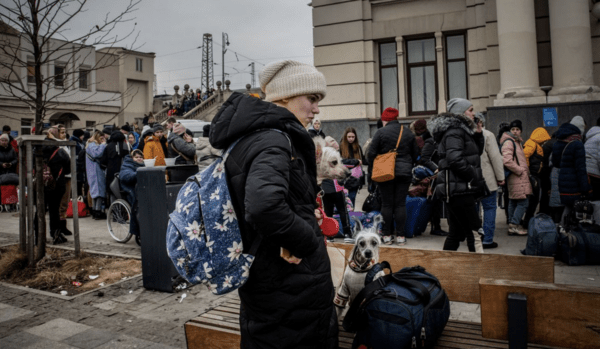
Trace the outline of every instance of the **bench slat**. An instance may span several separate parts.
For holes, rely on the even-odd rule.
[[[598,348],[600,341],[600,288],[580,286],[517,281],[482,279],[480,283],[481,291],[481,311],[483,336],[487,338],[508,339],[508,324],[507,317],[508,307],[507,298],[509,293],[519,293],[527,296],[528,341],[537,344],[578,348]]]

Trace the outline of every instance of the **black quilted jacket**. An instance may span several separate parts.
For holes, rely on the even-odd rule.
[[[323,238],[314,215],[317,190],[316,177],[315,146],[309,135],[295,116],[284,108],[235,92],[221,108],[211,123],[209,139],[212,146],[218,149],[225,149],[235,140],[245,136],[232,151],[225,165],[229,188],[242,235],[244,252],[248,252],[252,244],[260,234],[262,239],[247,283],[238,290],[242,305],[240,319],[242,338],[242,348],[337,348],[337,322],[333,302],[334,292],[330,270],[330,264]],[[299,265],[290,264],[280,257],[281,246],[288,249],[292,254],[303,259]],[[286,133],[289,139],[282,133],[262,129],[276,129]]]

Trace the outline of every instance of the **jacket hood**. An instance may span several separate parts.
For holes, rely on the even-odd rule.
[[[126,140],[125,139],[125,135],[119,130],[115,131],[113,131],[110,136],[110,138],[108,142],[109,143],[113,142],[114,143],[122,141]]]
[[[222,106],[212,122],[210,129],[209,140],[212,146],[217,149],[226,149],[231,143],[245,135],[257,130],[264,129],[278,129],[288,134],[293,138],[306,136],[310,141],[310,137],[307,131],[296,117],[291,112],[284,108],[268,102],[236,92],[234,92],[230,97]]]
[[[433,137],[436,142],[439,142],[446,131],[452,128],[458,128],[462,129],[469,134],[472,135],[474,134],[476,129],[476,125],[473,120],[468,117],[464,115],[455,114],[447,113],[443,113],[435,116],[427,123],[427,128]]]
[[[590,139],[595,136],[599,134],[600,134],[600,126],[594,126],[588,130],[587,134],[586,135],[586,139]]]
[[[152,142],[160,142],[160,139],[156,138],[153,134],[149,134],[151,135],[146,136],[144,140],[145,143]]]
[[[563,123],[560,127],[555,133],[555,137],[560,140],[566,139],[568,137],[575,134],[579,134],[580,136],[581,132],[580,129],[576,126],[572,124],[568,123]]]
[[[530,137],[532,140],[541,145],[543,143],[551,139],[551,138],[546,129],[542,127],[537,127],[532,133]]]
[[[131,155],[127,154],[123,159],[124,163],[123,165],[128,166],[130,166],[134,168],[145,167],[145,164],[143,163],[139,163],[135,162],[131,156]]]
[[[83,141],[77,137],[73,136],[72,136],[68,139],[71,141],[75,141],[75,142],[83,144]]]

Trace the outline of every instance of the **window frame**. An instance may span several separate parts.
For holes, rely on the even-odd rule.
[[[417,36],[412,36],[404,39],[406,75],[407,87],[406,91],[408,103],[408,116],[430,115],[438,113],[438,108],[439,92],[438,79],[437,58],[435,33],[431,33]],[[434,79],[435,101],[435,109],[415,112],[411,109],[413,108],[412,93],[411,68],[418,67],[425,67],[428,66],[433,66],[434,70]],[[434,43],[434,60],[432,61],[413,63],[409,63],[408,59],[409,55],[408,44],[412,41],[427,40],[432,39]]]
[[[90,75],[90,71],[91,73],[90,67],[84,66],[80,66],[78,72],[78,86],[80,90],[90,90],[90,81],[89,83]],[[83,88],[81,84],[82,80],[82,72],[85,72],[86,80],[86,84]]]
[[[136,71],[139,72],[143,72],[143,59],[138,57],[136,57]]]
[[[88,120],[86,121],[86,125],[85,127],[86,131],[87,131],[91,133],[95,130],[97,123],[98,122],[91,120],[93,121]]]
[[[22,118],[21,121],[20,130],[21,128],[21,135],[31,135],[34,122],[35,121],[31,118]],[[23,130],[27,130],[27,134],[25,131]],[[26,125],[28,122],[29,126]]]
[[[467,42],[467,31],[453,31],[444,33],[443,37],[444,45],[445,72],[446,88],[446,100],[450,100],[450,92],[449,69],[449,64],[455,62],[459,62],[464,61],[465,67],[465,88],[467,96],[466,95],[465,99],[469,99],[469,76],[467,60],[468,53]],[[448,59],[448,47],[447,38],[449,37],[458,36],[462,34],[464,45],[463,44],[464,52],[464,58],[460,59]]]
[[[55,88],[65,89],[65,86],[67,74],[66,64],[62,63],[55,63],[54,65],[53,78],[53,84]],[[60,75],[62,78],[62,84],[60,85],[57,84],[58,79],[56,78]],[[56,68],[64,70],[61,74],[57,74],[56,69],[58,69]]]
[[[382,65],[381,50],[381,46],[387,44],[392,44],[393,42],[395,48],[395,52],[397,52],[397,42],[394,40],[387,40],[378,42],[378,46],[379,70],[379,84],[380,102],[379,100],[380,108],[380,114],[384,111],[383,90],[383,75],[382,73],[384,69],[389,68],[396,68],[396,72],[395,77],[397,91],[396,96],[396,106],[398,106],[400,101],[399,100],[398,91],[399,93],[398,69],[399,69],[398,64],[398,57],[396,53],[396,62],[393,66],[392,64],[388,65]]]
[[[35,85],[35,62],[29,61],[28,60],[26,69],[27,79],[27,84],[30,85]],[[31,75],[30,72],[30,66],[31,68]]]

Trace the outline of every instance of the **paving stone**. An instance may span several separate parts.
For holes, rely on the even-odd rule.
[[[56,341],[60,341],[68,338],[91,329],[91,327],[83,324],[76,323],[72,321],[67,320],[63,318],[59,318],[46,322],[45,324],[27,329],[26,331],[29,333],[52,340]]]
[[[28,346],[35,344],[37,342],[42,340],[44,338],[29,333],[23,332],[19,332],[4,338],[0,338],[0,348],[5,349],[21,349]]]
[[[119,337],[119,335],[108,331],[92,328],[63,340],[62,342],[78,348],[85,349],[90,349],[95,348]]]
[[[0,304],[0,323],[18,318],[24,316],[33,314],[35,312],[28,310],[11,306],[7,304],[1,303]]]
[[[130,336],[125,335],[121,335],[121,336],[106,343],[94,349],[132,349],[147,348],[150,346],[156,344],[151,342],[141,339]]]
[[[93,306],[103,310],[113,310],[120,304],[114,301],[110,300],[105,302],[94,304],[93,305]]]
[[[137,300],[139,296],[143,293],[145,289],[141,288],[143,289],[132,290],[133,292],[128,293],[119,297],[113,299],[113,301],[118,302],[124,304],[128,304],[133,302]]]
[[[42,338],[41,340],[36,342],[33,344],[26,347],[24,348],[29,349],[79,349],[77,348],[60,342],[54,341],[48,339]]]

